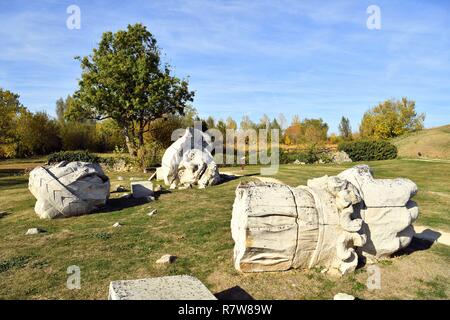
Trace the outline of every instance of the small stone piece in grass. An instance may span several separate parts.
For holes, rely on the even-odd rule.
[[[118,176],[117,180],[122,181],[125,179],[121,176]]]
[[[157,209],[154,209],[152,210],[146,215],[151,216],[152,216],[156,214],[157,214]]]
[[[150,176],[151,177],[147,180],[150,181],[156,176],[157,172],[156,171]]]
[[[329,270],[326,268],[323,269],[319,272],[323,274],[325,273]]]
[[[355,297],[351,295],[344,293],[338,293],[334,296],[333,300],[355,300]]]
[[[123,225],[118,222],[117,222],[112,226],[115,227],[123,227],[121,226]]]
[[[125,186],[119,185],[116,190],[118,192],[125,192],[128,190],[124,187]]]
[[[28,229],[25,235],[35,235],[37,234],[46,232],[45,230],[38,228],[32,228]]]
[[[169,264],[174,263],[177,258],[176,256],[168,254],[164,255],[159,259],[155,262],[158,264]]]

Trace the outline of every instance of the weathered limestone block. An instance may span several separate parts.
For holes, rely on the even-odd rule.
[[[293,189],[287,186],[273,183],[252,183],[239,186],[236,191],[236,199],[233,206],[233,212],[231,224],[232,236],[235,242],[234,259],[236,269],[243,271],[264,271],[287,270],[293,267],[307,266],[314,252],[319,234],[318,216],[313,197],[308,191],[300,189]],[[299,248],[297,239],[301,239],[304,247]]]
[[[131,187],[133,198],[142,198],[154,196],[153,187],[153,183],[149,181],[136,181],[138,182],[133,182],[131,183]]]
[[[162,166],[157,171],[158,179],[162,178],[166,184],[172,189],[179,187],[177,186],[186,187],[197,185],[201,188],[219,183],[220,179],[218,168],[209,150],[211,146],[211,138],[206,134],[196,129],[188,128],[183,136],[173,143],[165,152],[162,159]]]
[[[162,167],[158,167],[156,170],[156,180],[164,180],[164,168]]]
[[[347,163],[352,162],[352,161],[348,154],[344,151],[336,151],[331,154],[332,162],[338,164]]]
[[[232,237],[235,243],[234,252],[235,269],[245,272],[272,271],[280,271],[292,268],[311,268],[319,266],[338,271],[342,274],[355,270],[359,256],[387,256],[408,245],[414,233],[411,224],[417,217],[418,211],[416,204],[408,199],[417,192],[417,187],[409,179],[400,179],[377,181],[367,174],[368,167],[357,166],[344,172],[337,176],[316,178],[308,180],[307,185],[294,188],[276,183],[254,183],[242,184],[237,187],[231,222]],[[367,195],[373,190],[378,190],[380,199]],[[370,207],[365,204],[365,196],[371,201],[379,206]],[[371,183],[376,184],[379,188],[375,188]]]
[[[29,181],[29,189],[37,200],[35,207],[35,211],[40,218],[54,218],[67,217],[87,214],[104,205],[109,197],[110,185],[109,179],[98,164],[87,163],[83,162],[62,162],[55,165],[40,167],[36,168],[30,172]]]
[[[154,278],[150,278],[134,280],[124,280],[111,282],[109,288],[109,300],[217,300],[217,298],[195,277],[184,275],[178,276],[169,276]]]
[[[371,173],[370,168],[366,165],[359,165],[341,172],[338,176],[349,181],[357,188],[363,199],[363,203],[356,208],[360,217],[364,221],[361,232],[368,235],[368,240],[365,245],[360,248],[360,254],[372,260],[389,256],[400,249],[408,246],[414,235],[414,230],[411,224],[418,218],[419,210],[417,204],[410,199],[417,193],[417,186],[413,181],[404,178],[390,179],[374,179]]]

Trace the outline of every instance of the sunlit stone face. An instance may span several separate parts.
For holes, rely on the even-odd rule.
[[[386,257],[410,244],[414,231],[411,224],[418,218],[418,206],[410,198],[416,194],[418,188],[410,179],[374,179],[368,166],[361,165],[344,171],[337,176],[316,178],[308,180],[307,186],[290,187],[286,185],[271,183],[250,183],[237,186],[231,221],[232,238],[235,242],[234,255],[235,269],[245,272],[281,271],[293,268],[309,268],[320,266],[337,270],[342,274],[354,271],[357,265],[359,256],[374,259]]]

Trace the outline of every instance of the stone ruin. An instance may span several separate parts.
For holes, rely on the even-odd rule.
[[[109,197],[110,189],[110,181],[98,164],[82,162],[69,162],[65,161],[54,165],[38,167],[30,172],[29,181],[29,189],[37,201],[35,205],[35,211],[40,218],[56,218],[76,216],[90,213],[101,206],[105,205]]]
[[[414,234],[412,223],[418,218],[418,208],[415,202],[410,200],[417,192],[417,185],[409,179],[374,179],[368,165],[359,165],[342,172],[336,176],[309,179],[306,186],[293,187],[274,183],[251,183],[238,185],[232,213],[231,227],[234,243],[234,264],[236,269],[243,272],[280,271],[296,268],[305,268],[322,267],[333,273],[343,274],[354,271],[358,263],[358,258],[373,262],[380,258],[384,258],[409,245]]]
[[[191,187],[196,185],[200,188],[204,188],[208,186],[214,185],[220,182],[220,177],[217,164],[214,162],[214,158],[210,151],[212,148],[212,142],[209,135],[197,129],[187,128],[183,136],[174,142],[165,152],[162,159],[162,165],[158,172],[158,178],[163,179],[166,185],[170,186],[170,189]]]

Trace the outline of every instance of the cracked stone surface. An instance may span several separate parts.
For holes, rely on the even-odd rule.
[[[220,182],[220,177],[217,164],[216,164],[210,151],[212,148],[211,136],[196,129],[187,128],[183,136],[174,142],[165,152],[162,159],[162,167],[157,169],[157,179],[163,179],[166,185],[172,189],[179,188],[184,188],[196,185],[200,188],[204,188],[208,186],[214,185]]]
[[[268,180],[264,182],[253,182],[238,185],[232,213],[231,227],[234,243],[234,263],[236,269],[243,272],[280,271],[296,268],[312,268],[316,266],[329,269],[331,274],[337,271],[342,274],[354,271],[360,255],[374,260],[388,256],[409,244],[414,234],[412,224],[418,216],[418,206],[409,199],[417,193],[417,187],[410,179],[374,179],[368,166],[360,165],[344,171],[337,176],[326,176],[308,180],[307,186],[299,186],[295,188]]]
[[[204,284],[194,277],[186,275],[180,275],[176,276],[169,276],[154,278],[149,278],[134,280],[123,280],[111,282],[109,288],[109,299],[112,300],[217,300],[213,294],[208,290]]]
[[[106,204],[110,190],[110,181],[98,164],[82,162],[68,162],[64,161],[55,165],[39,167],[32,170],[29,177],[29,190],[37,200],[35,207],[36,214],[41,218],[55,218],[68,217],[87,214]]]

